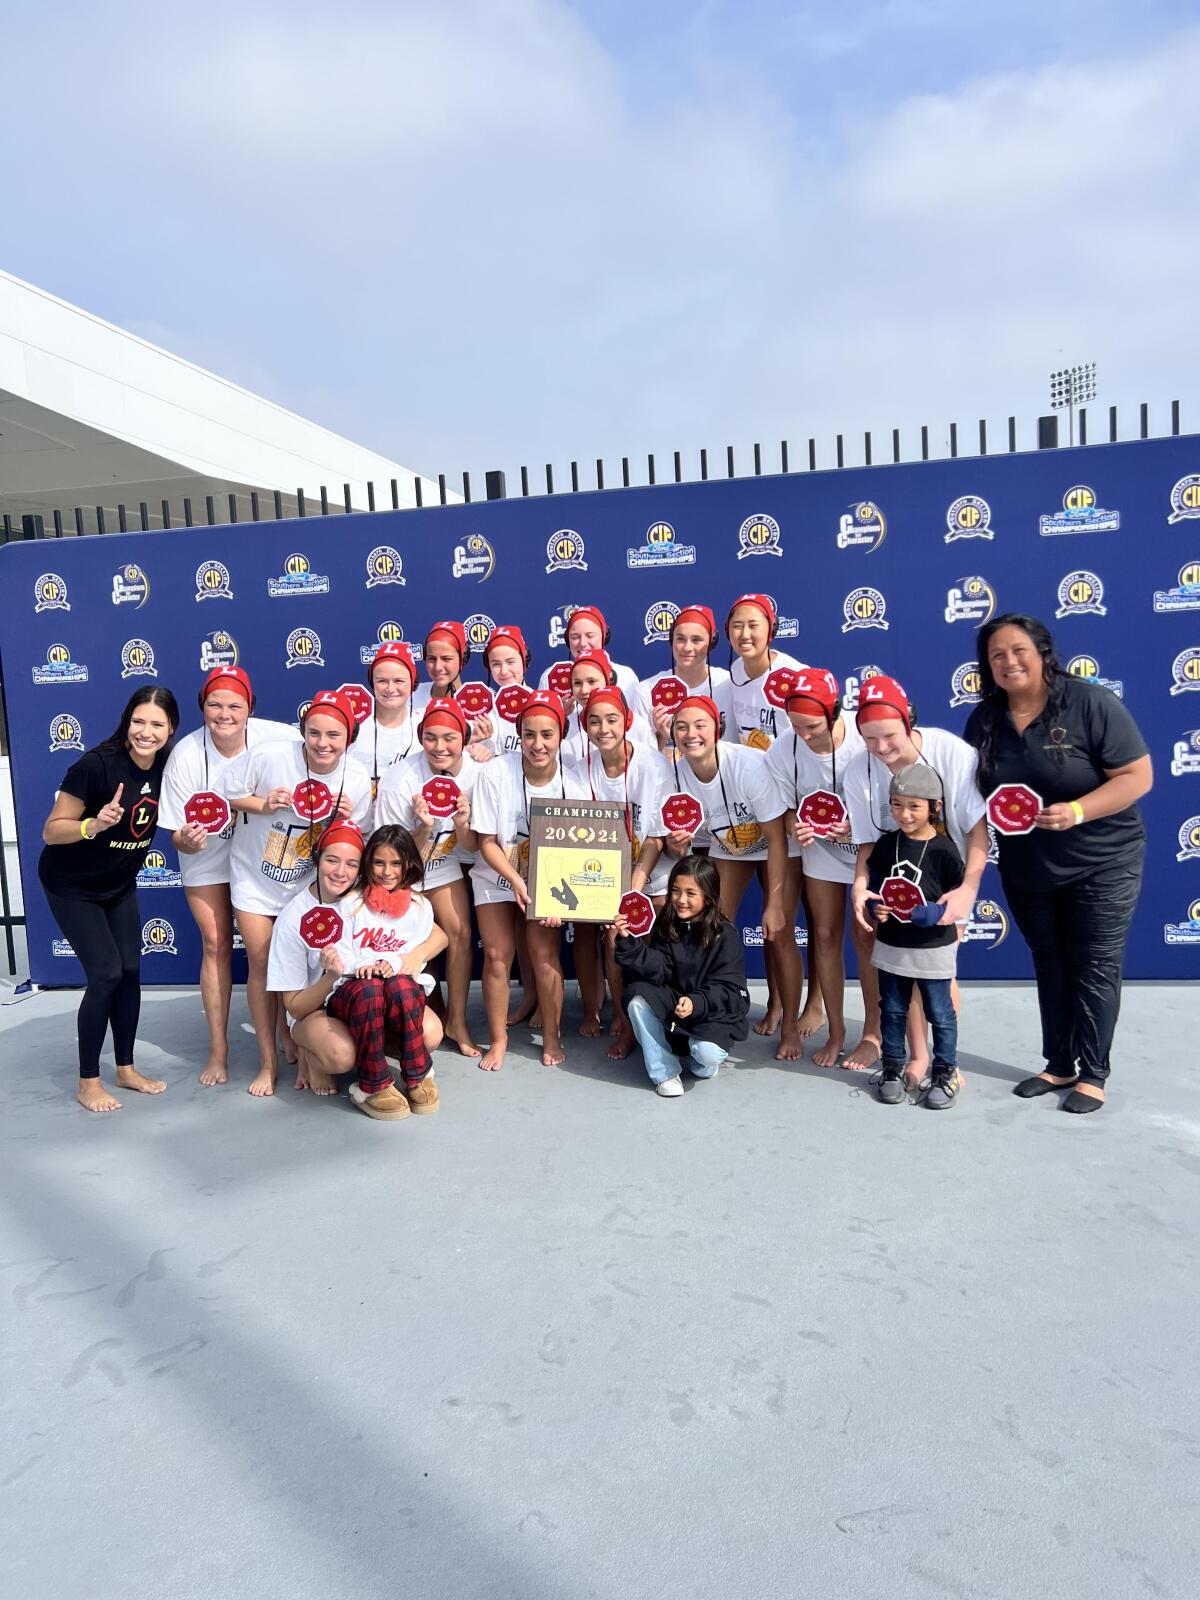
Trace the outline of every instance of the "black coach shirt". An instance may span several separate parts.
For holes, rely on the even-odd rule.
[[[94,818],[102,807],[113,799],[119,784],[124,786],[120,802],[125,811],[119,823],[90,839],[62,845],[46,845],[39,859],[38,874],[43,886],[66,898],[93,901],[112,899],[133,887],[157,828],[160,787],[167,752],[160,749],[150,770],[140,769],[127,751],[98,748],[88,751],[68,769],[59,790],[82,801],[85,816]]]
[[[1045,806],[1081,799],[1107,781],[1105,773],[1147,755],[1147,747],[1133,718],[1120,699],[1103,686],[1070,676],[1059,679],[1060,698],[1056,709],[1047,708],[1021,733],[1017,733],[1007,715],[998,729],[991,789],[1006,783],[1023,783],[1039,794]],[[999,866],[1004,883],[1023,890],[1049,890],[1118,863],[1125,857],[1136,861],[1144,846],[1144,826],[1136,803],[1112,815],[1057,831],[1042,828],[1014,837],[999,835]],[[969,717],[963,738],[979,746],[981,713],[978,707]]]

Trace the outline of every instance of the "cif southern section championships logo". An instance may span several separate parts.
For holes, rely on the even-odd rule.
[[[229,570],[221,563],[216,561],[204,561],[197,569],[195,577],[196,592],[195,597],[197,602],[213,598],[233,599]]]
[[[886,618],[886,600],[878,589],[863,586],[852,590],[845,598],[843,604],[844,619],[841,630],[844,634],[856,630],[873,628],[887,631],[890,625]]]
[[[994,591],[986,579],[977,575],[962,577],[948,591],[944,616],[946,622],[969,621],[976,623],[986,622],[994,613],[996,601]]]
[[[142,956],[157,955],[177,956],[178,952],[175,943],[175,932],[171,923],[165,919],[154,917],[145,922],[142,929],[142,943],[141,952]]]
[[[676,531],[670,523],[665,521],[655,521],[647,528],[644,545],[627,548],[626,556],[627,568],[638,569],[688,565],[696,564],[696,546],[677,543]]]
[[[968,661],[960,664],[953,672],[951,682],[950,708],[954,708],[966,705],[978,704],[982,697],[982,683],[977,661]]]
[[[1200,609],[1200,561],[1188,561],[1179,569],[1177,586],[1164,590],[1155,591],[1153,599],[1153,609],[1156,614]]]
[[[491,576],[495,566],[495,551],[490,542],[480,534],[474,533],[466,536],[463,542],[455,546],[452,567],[452,577],[456,579],[471,577],[482,583]]]
[[[1003,943],[1009,932],[1009,920],[1004,910],[996,901],[984,898],[976,902],[963,933],[964,942],[973,942],[985,944],[990,948],[995,948]]]
[[[1191,474],[1177,481],[1170,494],[1171,513],[1168,517],[1168,524],[1174,524],[1184,520],[1200,519],[1200,474]]]
[[[81,752],[85,749],[83,741],[81,724],[73,715],[61,714],[50,721],[50,752],[54,753],[65,750],[77,750]]]
[[[669,640],[680,610],[679,606],[669,601],[658,601],[647,609],[644,619],[644,644],[648,645]]]
[[[1101,579],[1093,572],[1081,569],[1066,574],[1058,585],[1056,619],[1061,619],[1071,615],[1091,615],[1104,617],[1107,613],[1103,601],[1104,588]]]
[[[740,526],[738,536],[739,543],[738,560],[757,555],[782,556],[780,526],[774,518],[766,514],[755,514],[745,519]]]
[[[994,531],[991,526],[991,510],[988,502],[977,496],[965,495],[957,498],[949,506],[946,513],[947,530],[944,537],[946,543],[969,538],[994,539]]]
[[[398,621],[389,619],[379,625],[375,642],[361,646],[359,652],[361,665],[368,665],[372,662],[380,646],[384,644],[400,643],[404,641],[404,629]]]
[[[1190,647],[1178,653],[1172,664],[1172,685],[1170,690],[1171,696],[1190,691],[1200,691],[1200,647]],[[35,668],[35,681],[39,681],[37,677]]]
[[[56,573],[46,573],[39,576],[34,586],[35,602],[35,614],[53,610],[70,611],[71,607],[68,598],[67,586],[64,579]]]
[[[1164,942],[1168,945],[1200,945],[1200,899],[1193,901],[1189,907],[1185,921],[1164,925]]]
[[[305,626],[291,630],[286,641],[286,661],[285,665],[287,669],[300,666],[323,666],[321,639],[315,631]]]
[[[330,589],[329,578],[312,572],[308,558],[301,552],[292,552],[285,560],[283,573],[267,581],[268,596],[272,598],[295,596],[312,596],[328,594]]]
[[[200,645],[199,665],[201,672],[208,673],[218,668],[227,669],[239,665],[240,655],[236,640],[226,630],[216,629],[203,638]]]
[[[1102,674],[1099,663],[1095,658],[1085,654],[1078,654],[1066,663],[1066,670],[1070,675],[1099,684],[1108,689],[1119,698],[1123,698],[1123,681],[1109,679]]]
[[[584,559],[585,547],[583,537],[574,530],[564,528],[555,531],[547,542],[546,550],[547,562],[545,569],[547,574],[558,571],[588,571],[588,562]]]
[[[139,888],[161,888],[178,887],[182,885],[182,876],[180,870],[169,868],[164,853],[153,848],[145,856],[143,865],[137,876],[136,883]]]
[[[88,667],[72,661],[69,649],[65,644],[57,642],[48,646],[45,664],[33,666],[32,676],[34,685],[81,683],[88,681]],[[1195,686],[1200,687],[1200,682]]]
[[[1093,532],[1117,531],[1121,525],[1119,512],[1098,507],[1095,491],[1087,485],[1074,485],[1063,496],[1062,511],[1039,516],[1039,531],[1042,536],[1066,535]]]
[[[882,509],[869,500],[852,504],[847,512],[840,517],[836,542],[839,549],[864,548],[869,555],[882,544],[887,532],[887,521]]]
[[[381,585],[391,584],[405,586],[407,581],[403,574],[403,564],[401,556],[395,548],[386,545],[374,548],[369,554],[366,561],[366,569],[367,573],[366,586],[368,590]]]
[[[1171,775],[1177,777],[1200,774],[1200,729],[1193,729],[1184,733],[1183,737],[1175,742],[1170,767]],[[56,725],[68,719],[56,719],[56,724],[52,724],[52,729]],[[76,746],[63,746],[63,748],[76,748]],[[83,748],[81,743],[78,748]]]
[[[122,680],[137,676],[157,677],[154,648],[143,638],[132,638],[125,643],[121,650]]]
[[[133,564],[126,564],[113,576],[111,599],[113,605],[132,604],[135,609],[144,605],[149,596],[150,588],[149,580],[141,568]]]

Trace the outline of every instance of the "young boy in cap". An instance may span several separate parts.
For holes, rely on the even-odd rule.
[[[901,1104],[905,1094],[906,1021],[915,981],[933,1034],[933,1060],[924,1104],[931,1109],[949,1109],[962,1083],[957,1068],[957,1021],[950,988],[956,972],[957,936],[954,924],[941,922],[940,897],[961,883],[964,871],[963,860],[950,838],[938,832],[943,793],[939,776],[927,763],[914,763],[894,773],[889,786],[889,809],[897,831],[883,834],[872,848],[868,863],[867,910],[879,924],[871,960],[879,973],[882,1037],[882,1068],[879,1078],[879,1099],[886,1104]]]

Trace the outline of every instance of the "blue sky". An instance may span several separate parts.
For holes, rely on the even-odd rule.
[[[213,4],[188,11],[116,1],[105,7],[26,8],[5,22],[6,63],[28,122],[10,125],[1,263],[9,270],[409,465],[432,473],[618,457],[818,436],[826,462],[838,429],[853,437],[929,422],[936,449],[948,423],[1018,415],[1030,430],[1051,366],[1096,359],[1104,405],[1183,402],[1185,426],[1200,427],[1195,283],[1200,252],[1200,28],[1185,5],[884,0],[864,5],[518,0],[487,4]]]

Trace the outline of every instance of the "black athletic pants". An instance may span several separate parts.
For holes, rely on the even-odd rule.
[[[112,900],[86,901],[63,897],[42,885],[49,908],[84,969],[87,982],[77,1021],[80,1078],[96,1078],[100,1072],[99,1059],[110,1024],[117,1065],[131,1065],[140,1009],[140,975],[141,919],[134,887]]]
[[[1080,1081],[1102,1086],[1110,1073],[1110,1052],[1119,1012],[1124,947],[1141,886],[1144,850],[1140,847],[1119,862],[1066,885],[1039,893],[1005,887],[1010,910],[1033,955],[1043,1035],[1044,1070],[1057,1078],[1079,1075]]]

